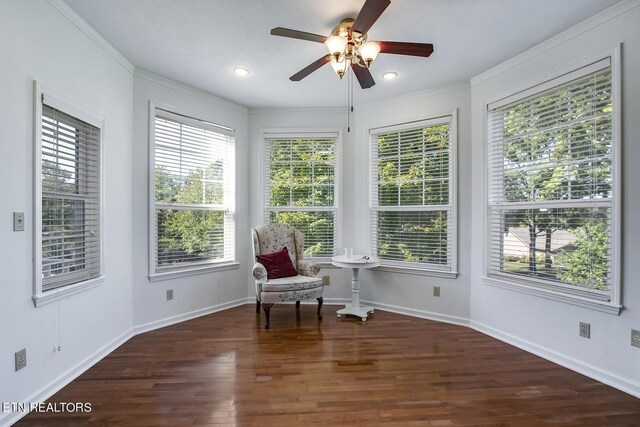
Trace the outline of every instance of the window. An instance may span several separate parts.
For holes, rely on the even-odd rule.
[[[282,223],[291,225],[300,230],[305,236],[305,255],[309,257],[322,258],[333,256],[338,246],[337,242],[338,230],[337,222],[338,208],[338,132],[322,134],[318,133],[292,134],[265,134],[265,222],[270,223]]]
[[[455,275],[456,265],[455,240],[456,223],[455,200],[455,173],[456,119],[455,114],[396,126],[375,129],[371,131],[372,160],[371,173],[371,202],[372,252],[381,258],[383,265],[419,269],[436,272],[449,272]]]
[[[605,302],[616,301],[612,253],[616,226],[614,198],[616,190],[614,155],[616,142],[611,60],[607,58],[488,106],[488,235],[489,239],[488,272],[489,276],[539,288]]]
[[[152,242],[152,264],[150,268],[150,278],[173,277],[171,273],[201,272],[235,262],[235,225],[234,218],[235,196],[234,190],[235,170],[234,135],[230,129],[154,107],[153,140],[153,167],[152,184],[153,208],[150,219]]]
[[[102,121],[42,92],[36,85],[37,103],[36,174],[37,178],[35,232],[36,236],[35,255],[35,279],[34,300],[37,304],[53,299],[66,287],[65,293],[71,292],[68,288],[74,289],[102,279],[101,176],[101,145]]]

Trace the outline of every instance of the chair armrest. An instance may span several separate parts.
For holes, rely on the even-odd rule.
[[[265,268],[261,263],[256,262],[253,267],[253,269],[252,273],[254,278],[258,283],[262,284],[266,282],[268,278],[266,269]]]
[[[300,275],[312,277],[317,277],[320,270],[320,265],[316,262],[308,260],[299,260],[298,263],[298,274]]]

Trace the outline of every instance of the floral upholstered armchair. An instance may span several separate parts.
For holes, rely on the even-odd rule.
[[[256,290],[256,313],[259,313],[261,303],[264,310],[266,319],[264,328],[269,329],[270,323],[270,310],[274,303],[296,301],[296,309],[298,309],[301,300],[314,299],[318,300],[317,316],[321,319],[321,314],[323,286],[322,278],[318,277],[320,267],[318,263],[303,259],[304,241],[304,235],[298,230],[293,227],[282,224],[268,224],[252,229],[254,264],[252,273],[255,280]],[[297,274],[296,276],[268,279],[267,269],[259,262],[257,256],[273,253],[286,247]]]

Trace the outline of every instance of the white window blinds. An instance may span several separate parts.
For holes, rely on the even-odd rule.
[[[455,188],[453,176],[453,168],[455,153],[455,128],[452,115],[419,122],[372,130],[371,205],[372,252],[378,255],[386,264],[444,271],[455,271],[454,237],[455,227]]]
[[[488,125],[489,152],[488,157],[488,234],[489,240],[488,275],[498,277],[511,278],[555,290],[606,301],[611,299],[612,273],[612,242],[614,178],[613,163],[614,146],[612,105],[612,78],[610,62],[608,58],[599,62],[524,92],[521,97],[489,106]]]
[[[234,203],[235,156],[233,131],[215,125],[162,110],[156,109],[154,132],[155,241],[154,249],[156,273],[206,265],[213,263],[233,262],[235,257],[235,240]]]
[[[288,134],[265,134],[265,173],[264,177],[265,187],[265,221],[269,223],[284,223],[295,227],[305,235],[305,255],[311,257],[332,257],[336,250],[338,231],[337,221],[338,209],[338,174],[337,133],[315,134],[300,135]]]
[[[45,99],[42,106],[41,134],[41,256],[42,292],[81,282],[101,275],[100,206],[100,129],[48,105]]]

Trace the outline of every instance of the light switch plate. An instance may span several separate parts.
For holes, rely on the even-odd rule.
[[[25,228],[24,223],[24,213],[22,212],[14,212],[13,215],[13,230],[16,231],[24,231]]]

